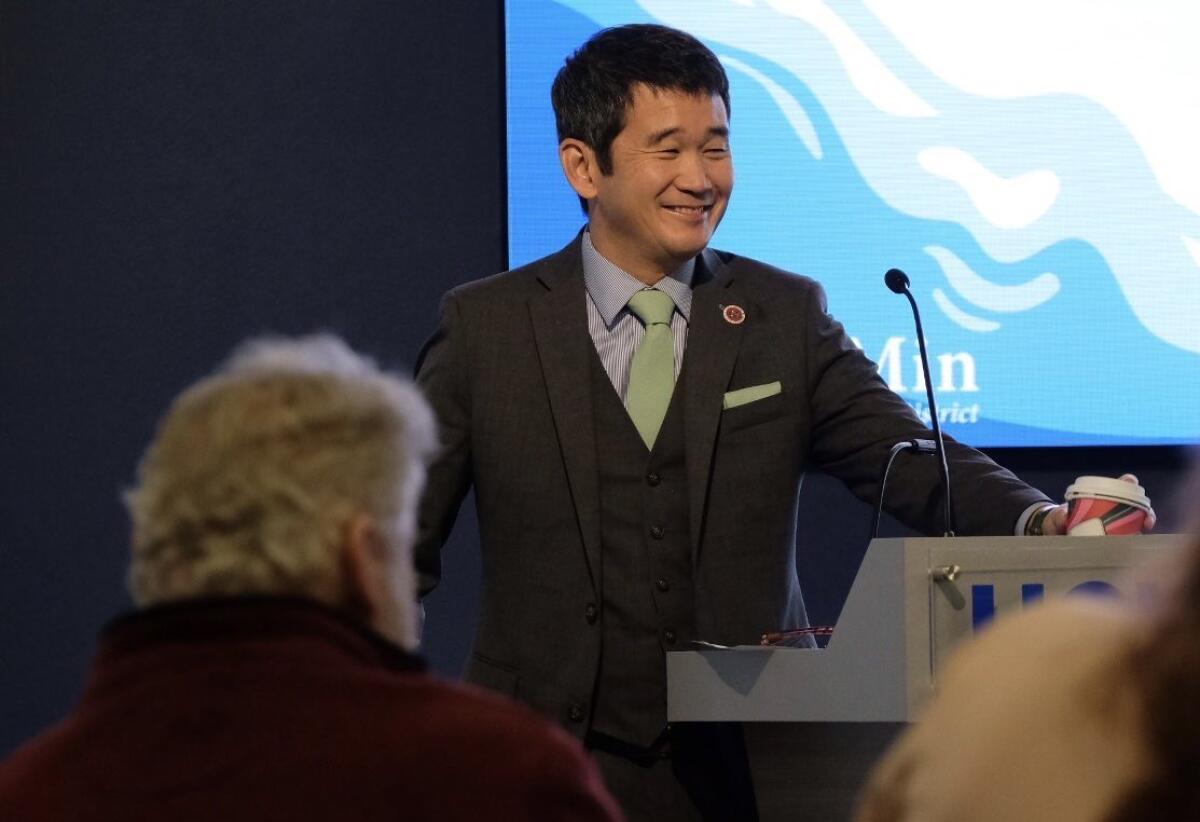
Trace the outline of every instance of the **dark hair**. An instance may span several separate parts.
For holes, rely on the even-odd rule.
[[[1119,800],[1106,822],[1135,822],[1164,819],[1200,819],[1200,703],[1200,528],[1191,541],[1179,581],[1170,602],[1146,638],[1135,647],[1126,659],[1126,672],[1141,702],[1142,730],[1151,759],[1148,776]],[[1200,499],[1200,463],[1193,471],[1189,499]]]
[[[720,96],[729,116],[730,104],[727,76],[715,54],[698,40],[685,32],[659,25],[631,24],[601,30],[567,59],[554,80],[551,94],[559,142],[568,138],[579,139],[595,151],[601,174],[610,174],[612,170],[611,144],[623,128],[634,85],[642,84],[654,89]]]

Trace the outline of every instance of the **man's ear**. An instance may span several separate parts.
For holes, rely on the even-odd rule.
[[[597,194],[596,181],[601,174],[594,150],[583,141],[573,138],[568,138],[561,141],[559,149],[560,161],[567,180],[576,193],[585,200],[592,200]]]
[[[347,605],[369,622],[380,606],[380,598],[388,595],[384,581],[385,567],[384,556],[386,549],[383,538],[372,517],[360,512],[353,516],[344,527],[341,561],[343,565]]]

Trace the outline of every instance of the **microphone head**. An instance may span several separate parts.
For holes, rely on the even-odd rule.
[[[907,275],[902,271],[896,268],[892,268],[887,271],[885,275],[885,283],[892,292],[899,294],[904,293],[909,287],[910,281]]]

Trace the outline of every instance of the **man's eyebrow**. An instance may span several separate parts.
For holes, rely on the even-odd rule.
[[[679,126],[672,126],[651,134],[647,140],[647,145],[654,145],[679,132],[680,130]]]
[[[682,130],[677,126],[672,126],[651,134],[647,139],[646,145],[655,145],[676,134]],[[730,134],[728,127],[716,126],[709,129],[706,136],[707,138],[716,137],[727,138]]]

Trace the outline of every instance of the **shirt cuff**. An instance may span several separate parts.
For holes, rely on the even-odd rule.
[[[1033,514],[1044,508],[1048,508],[1058,507],[1052,502],[1047,500],[1035,503],[1026,508],[1016,522],[1014,533],[1017,536],[1026,536],[1026,528],[1029,521]]]

